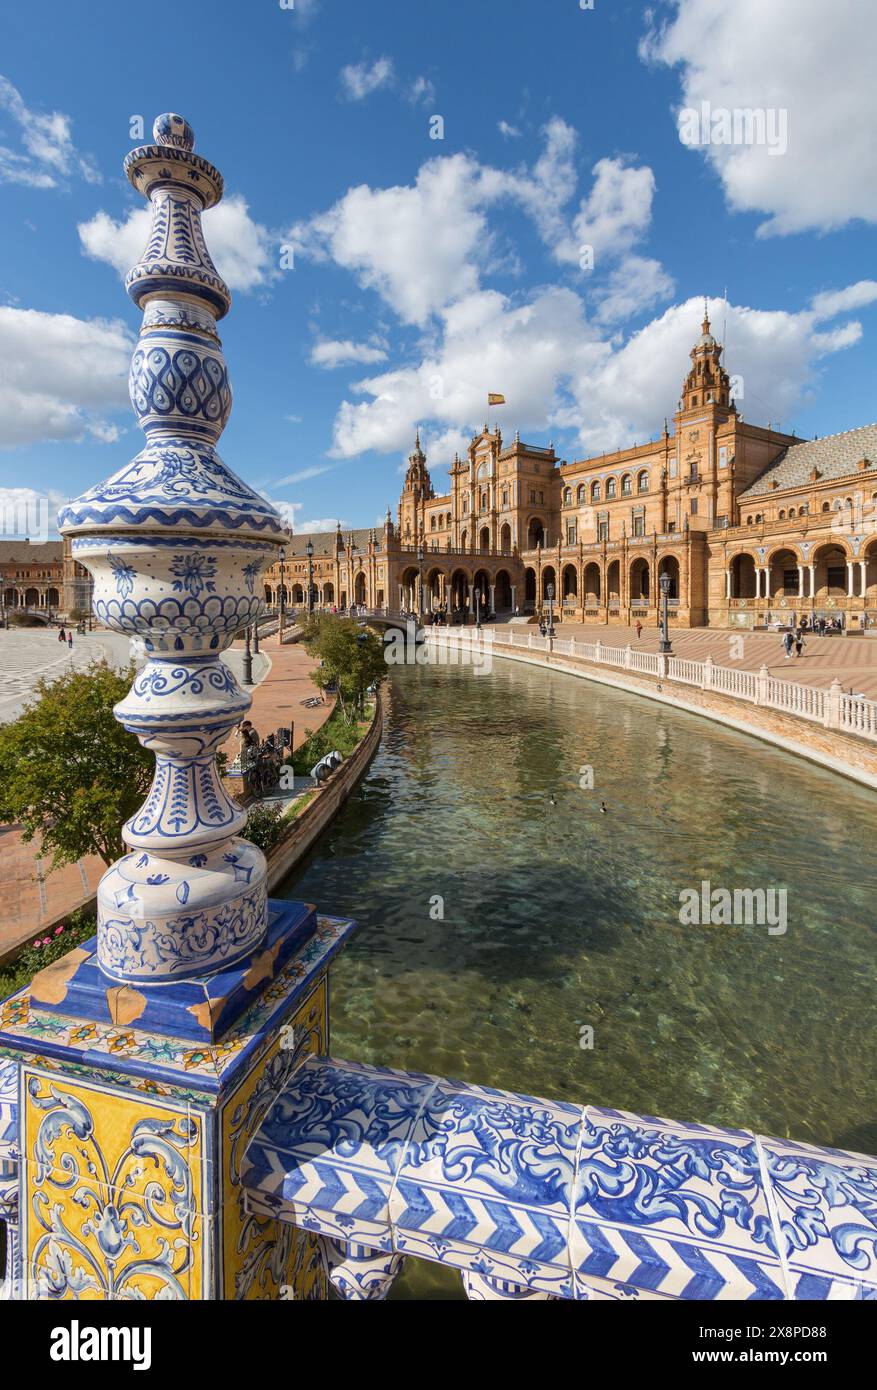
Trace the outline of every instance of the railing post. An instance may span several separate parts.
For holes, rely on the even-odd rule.
[[[708,653],[703,665],[702,689],[708,691],[712,689],[713,665],[711,654]]]
[[[599,638],[598,638],[595,644],[595,652],[594,659],[596,664],[600,664],[602,661],[602,644]]]
[[[631,665],[631,661],[632,649],[629,643],[625,646],[624,669],[630,669]]]
[[[658,680],[662,681],[668,678],[669,672],[669,658],[667,654],[660,652],[658,655]]]
[[[835,676],[829,688],[826,704],[826,712],[825,727],[838,730],[841,726],[841,698],[843,694],[843,688],[839,679]]]
[[[758,673],[756,680],[755,704],[761,706],[767,704],[768,700],[769,678],[770,680],[769,672],[767,666],[763,664]]]

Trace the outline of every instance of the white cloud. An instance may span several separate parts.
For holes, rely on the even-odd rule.
[[[394,69],[392,61],[389,57],[383,56],[370,65],[365,62],[347,65],[340,73],[340,80],[344,93],[348,99],[355,101],[362,100],[376,91],[391,84],[394,79]]]
[[[521,134],[521,130],[503,119],[498,122],[497,128],[502,135],[506,138],[519,138]]]
[[[317,259],[330,259],[354,274],[361,286],[376,290],[404,322],[420,325],[449,302],[478,288],[478,265],[489,255],[492,244],[483,207],[501,192],[503,175],[483,168],[466,155],[457,155],[430,160],[421,167],[414,185],[374,190],[365,184],[352,188],[329,210],[293,227],[288,237],[304,255]]]
[[[535,165],[504,172],[462,154],[435,158],[422,165],[413,185],[374,189],[364,184],[351,189],[328,210],[292,227],[286,239],[306,258],[330,260],[353,273],[362,287],[376,290],[403,322],[421,327],[455,301],[478,292],[484,271],[516,267],[515,253],[493,234],[488,214],[503,201],[518,204],[531,219],[558,263],[578,265],[583,241],[594,247],[599,272],[608,276],[613,259],[626,256],[648,230],[655,184],[650,168],[629,166],[619,159],[603,159],[595,166],[593,187],[576,212],[573,205],[578,179],[575,161],[577,134],[565,121],[553,117],[542,130],[543,146]],[[611,293],[614,317],[648,308],[672,285],[657,263],[634,259],[606,293]],[[638,286],[644,291],[641,303],[635,299]]]
[[[703,145],[703,151],[722,181],[731,208],[768,214],[760,234],[786,234],[809,229],[832,230],[858,218],[877,222],[877,146],[872,136],[877,120],[877,96],[873,56],[877,43],[877,8],[868,0],[738,0],[732,7],[723,0],[676,0],[677,12],[669,24],[649,32],[640,49],[645,59],[681,67],[681,107],[699,109],[705,100],[714,108],[788,112],[788,147],[786,153],[772,155],[766,145]]]
[[[277,487],[291,485],[318,477],[334,469],[338,465],[332,464],[310,466],[275,480],[271,483],[271,487]]]
[[[321,340],[314,345],[309,356],[309,364],[329,369],[353,363],[372,364],[385,360],[387,356],[386,350],[379,346],[362,343],[356,343],[351,340]]]
[[[0,307],[0,439],[4,448],[44,441],[77,441],[87,437],[108,443],[118,437],[118,428],[106,418],[108,412],[128,407],[127,376],[134,340],[125,324],[118,320],[81,320],[72,316],[11,307]]]
[[[205,238],[215,265],[232,290],[246,291],[269,282],[277,273],[272,263],[272,240],[266,228],[251,218],[246,200],[241,194],[231,194],[215,207],[202,214]],[[92,258],[110,263],[123,278],[139,259],[147,243],[151,221],[149,208],[132,209],[125,220],[116,221],[104,211],[99,211],[89,221],[79,224],[78,231],[83,251]]]
[[[869,280],[862,280],[839,291],[825,291],[814,296],[811,306],[815,316],[821,321],[829,319],[840,313],[868,306],[877,300],[877,282]]]
[[[650,225],[655,184],[654,175],[649,167],[628,167],[619,159],[603,158],[593,167],[594,184],[587,198],[583,200],[574,222],[574,233],[581,243],[593,247],[596,256],[622,254],[644,236]]]
[[[355,383],[353,400],[343,401],[336,415],[332,454],[347,458],[368,450],[407,453],[418,423],[431,461],[444,465],[484,421],[487,390],[503,390],[509,404],[501,419],[543,439],[553,431],[574,431],[576,450],[586,454],[651,437],[665,415],[673,415],[702,315],[702,301],[696,298],[670,308],[620,345],[598,322],[589,322],[580,296],[568,288],[538,290],[527,304],[517,306],[495,291],[481,291],[458,302],[444,313],[442,342],[416,366],[400,368]],[[818,331],[819,315],[808,308],[796,313],[727,306],[719,300],[710,306],[715,331],[727,320],[728,370],[744,379],[740,411],[760,421],[793,423],[793,412],[802,406],[816,381],[821,358],[856,342],[862,329],[853,321],[827,333]]]
[[[624,257],[620,264],[611,271],[606,281],[597,291],[598,310],[597,317],[601,322],[610,323],[625,320],[652,307],[659,301],[670,297],[674,290],[674,282],[657,260],[632,254]]]
[[[77,173],[89,182],[100,182],[100,176],[90,159],[79,152],[73,142],[70,116],[60,112],[42,114],[28,108],[17,89],[4,77],[0,75],[0,110],[5,110],[19,128],[23,154],[0,144],[0,182],[22,183],[35,188],[59,187],[72,173]]]
[[[54,488],[41,492],[29,487],[0,487],[0,539],[14,539],[27,537],[34,542],[42,542],[57,536],[57,516],[60,508],[68,499]]]
[[[434,83],[428,78],[420,74],[410,85],[406,94],[412,105],[421,105],[428,108],[434,104],[436,95]]]

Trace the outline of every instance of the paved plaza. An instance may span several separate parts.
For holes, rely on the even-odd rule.
[[[126,639],[109,632],[99,632],[83,635],[74,632],[72,649],[60,643],[58,628],[0,629],[0,723],[11,721],[19,715],[40,678],[56,679],[70,669],[82,669],[96,659],[104,658],[118,666],[123,666],[130,658],[130,645]]]

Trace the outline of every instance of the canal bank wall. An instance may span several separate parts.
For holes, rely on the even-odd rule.
[[[291,820],[289,834],[267,854],[268,872],[267,884],[269,893],[275,889],[300,861],[338,813],[367,769],[380,743],[383,724],[383,712],[380,692],[376,692],[373,720],[369,729],[354,751],[341,765],[328,783],[318,788],[302,811]]]
[[[698,715],[759,738],[877,791],[877,749],[862,740],[778,710],[747,703],[742,709],[740,701],[713,691],[675,681],[672,676],[655,677],[615,668],[610,672],[581,657],[550,650],[547,640],[542,649],[495,640],[489,628],[478,637],[474,630],[427,629],[425,641],[433,647],[441,646],[470,658],[480,653],[482,662],[499,658],[552,670],[644,696],[664,705]]]

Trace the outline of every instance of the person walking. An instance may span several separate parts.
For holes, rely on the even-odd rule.
[[[635,628],[638,640],[641,638],[642,626],[641,620],[637,619],[635,626]]]
[[[799,627],[795,635],[795,645],[796,659],[801,657],[804,644],[803,630]]]
[[[790,659],[794,640],[793,633],[789,630],[787,630],[783,637],[783,644],[786,659]]]
[[[73,644],[73,632],[71,628],[67,634],[68,650],[72,650]]]
[[[59,632],[59,638],[58,640],[62,643],[66,641],[66,636],[65,629],[62,625]]]

